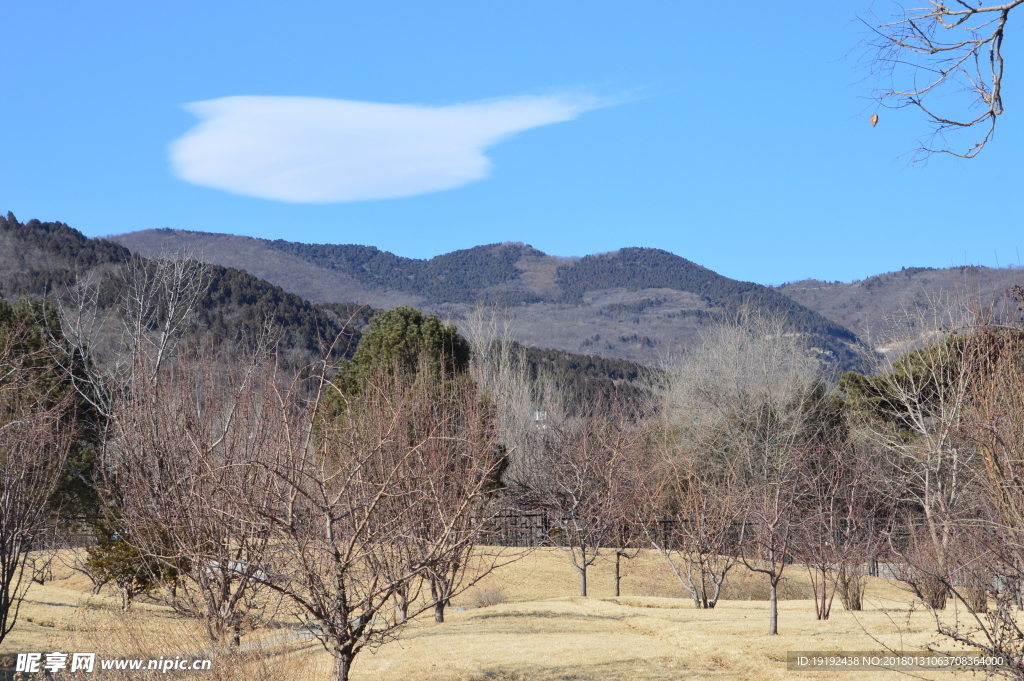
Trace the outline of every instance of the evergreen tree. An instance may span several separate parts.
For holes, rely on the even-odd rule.
[[[358,378],[365,378],[380,372],[400,371],[407,374],[415,374],[425,371],[434,376],[444,375],[451,376],[463,373],[468,366],[470,351],[468,342],[459,335],[455,326],[445,324],[434,314],[424,317],[421,311],[405,306],[379,312],[374,315],[352,359],[352,374]]]

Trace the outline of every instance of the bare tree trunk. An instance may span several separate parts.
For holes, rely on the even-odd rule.
[[[352,659],[351,656],[342,653],[340,654],[335,654],[334,675],[333,673],[332,681],[348,681]]]
[[[769,601],[770,605],[770,621],[768,635],[778,635],[778,599],[777,586],[778,582],[775,578],[770,581],[770,597]]]
[[[404,622],[408,619],[409,605],[409,586],[404,584],[396,590],[395,596],[397,620],[399,622]]]
[[[580,597],[587,597],[587,565],[584,565],[577,567],[579,573],[580,581]]]
[[[449,585],[442,579],[434,578],[430,580],[432,598],[434,602],[433,606],[435,623],[444,623],[445,619],[445,608],[450,604],[449,599],[450,590]]]
[[[620,571],[620,563],[623,552],[620,550],[615,552],[614,577],[614,597],[620,597],[620,582],[621,578]]]

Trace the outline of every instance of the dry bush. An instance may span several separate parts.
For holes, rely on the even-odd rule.
[[[867,578],[866,566],[857,564],[841,564],[838,568],[836,574],[836,588],[842,604],[847,611],[861,611],[863,607],[863,601]]]
[[[631,591],[636,595],[646,597],[682,599],[690,597],[682,587],[675,584],[666,584],[660,581],[648,580],[639,579],[641,580],[634,580]]]
[[[501,587],[492,586],[480,587],[467,594],[465,601],[467,607],[474,608],[481,608],[488,607],[504,603],[506,599],[504,591]]]
[[[768,601],[770,593],[769,579],[764,575],[740,568],[730,571],[722,585],[720,597],[720,601]],[[636,580],[630,590],[637,596],[693,600],[690,593],[681,586],[664,580]],[[793,578],[783,578],[778,585],[778,600],[809,600],[813,598],[813,589],[803,573]]]

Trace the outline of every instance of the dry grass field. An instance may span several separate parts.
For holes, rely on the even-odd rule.
[[[763,582],[739,567],[726,594],[730,598],[711,611],[694,610],[659,557],[648,552],[624,563],[621,598],[612,597],[611,563],[600,563],[592,569],[590,598],[578,598],[576,575],[563,554],[553,548],[536,551],[494,573],[454,602],[446,623],[437,626],[428,616],[410,625],[397,640],[357,658],[352,675],[356,680],[503,681],[706,679],[825,679],[836,675],[786,671],[786,651],[910,649],[937,642],[932,620],[897,586],[883,579],[871,579],[864,612],[846,612],[837,599],[829,621],[815,621],[805,570],[791,566],[780,606],[780,636],[767,637],[768,611]],[[90,594],[86,577],[57,565],[52,582],[33,585],[16,629],[0,647],[3,652],[95,651],[111,657],[152,657],[198,652],[214,660],[213,671],[193,674],[209,681],[329,678],[329,662],[317,643],[298,634],[286,617],[256,634],[249,635],[241,652],[213,650],[194,622],[183,620],[155,602],[138,602],[128,614],[122,614],[114,593]],[[852,680],[909,677],[891,672],[843,672],[839,678]],[[917,678],[968,679],[967,673],[935,672]],[[187,678],[184,672],[171,672],[170,677]]]

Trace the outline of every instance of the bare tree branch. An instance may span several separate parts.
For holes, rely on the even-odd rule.
[[[1003,40],[1010,13],[1024,2],[1020,0],[1000,4],[971,6],[959,0],[952,6],[941,0],[927,0],[927,6],[909,9],[896,5],[891,14],[883,18],[872,11],[860,18],[870,32],[864,43],[872,75],[890,82],[888,87],[875,90],[872,95],[879,105],[894,109],[912,107],[919,109],[930,123],[933,132],[919,146],[915,158],[922,159],[938,152],[964,158],[976,157],[993,137],[998,117],[1004,112],[1002,90],[1004,71]],[[965,133],[977,129],[982,136],[967,143],[949,137],[954,133]]]

